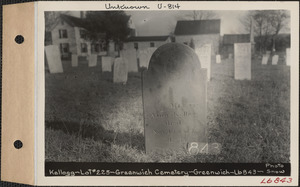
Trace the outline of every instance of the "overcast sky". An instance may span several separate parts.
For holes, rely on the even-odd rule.
[[[138,36],[152,36],[167,35],[174,31],[176,24],[176,20],[182,20],[183,15],[185,15],[193,11],[182,11],[184,10],[178,11],[158,11],[152,10],[154,11],[124,11],[129,15],[130,15],[133,22],[137,31]],[[233,10],[217,10],[213,12],[215,12],[219,19],[221,19],[221,35],[226,34],[247,34],[241,21],[244,16],[246,15],[247,11]],[[75,11],[73,12],[69,12],[71,15],[79,17],[81,12]],[[289,29],[285,29],[280,31],[280,33],[289,33]]]
[[[175,30],[174,29],[176,24],[176,20],[182,20],[180,15],[184,15],[188,13],[187,11],[126,11],[127,14],[130,15],[135,25],[138,36],[142,36],[166,35]],[[240,21],[240,18],[245,15],[246,11],[215,11],[218,16],[221,20],[221,35],[226,34],[238,34],[245,33],[243,26]]]

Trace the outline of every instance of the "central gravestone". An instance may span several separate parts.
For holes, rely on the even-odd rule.
[[[201,65],[195,52],[189,47],[185,45],[176,43],[170,43],[162,46],[157,49],[152,56],[150,61],[148,70],[143,73],[143,95],[144,113],[145,135],[146,153],[157,152],[182,151],[187,151],[189,144],[193,142],[207,142],[207,127],[206,118],[207,112],[206,110],[207,104],[206,100],[207,96],[207,69],[201,69]]]

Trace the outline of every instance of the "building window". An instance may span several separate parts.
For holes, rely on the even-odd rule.
[[[60,51],[62,54],[69,53],[69,44],[67,43],[63,43],[61,44],[60,45]]]
[[[85,39],[86,37],[86,31],[82,29],[80,29],[80,38],[81,38]]]
[[[60,29],[59,32],[59,38],[68,38],[67,34],[67,30],[63,29]]]
[[[87,53],[88,49],[87,51],[87,44],[85,43],[81,43],[81,52],[83,53]]]
[[[138,47],[138,43],[134,43],[134,47],[137,51]]]
[[[150,45],[150,47],[155,47],[155,43],[153,42],[151,42]]]

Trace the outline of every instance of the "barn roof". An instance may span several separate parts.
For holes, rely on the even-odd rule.
[[[217,19],[213,20],[187,20],[177,21],[174,34],[177,35],[191,35],[210,34],[219,34],[220,32],[220,23],[221,23],[220,19]]]
[[[233,45],[235,43],[243,43],[250,42],[250,34],[224,34],[223,39],[223,44],[228,45]]]
[[[127,42],[140,42],[155,41],[165,41],[167,40],[169,36],[167,35],[165,36],[132,36],[127,39]]]

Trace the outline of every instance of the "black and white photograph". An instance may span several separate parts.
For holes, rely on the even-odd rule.
[[[290,12],[286,10],[250,10],[246,11],[228,10],[189,10],[187,11],[57,11],[45,12],[45,161],[58,162],[177,162],[223,163],[290,163]]]

